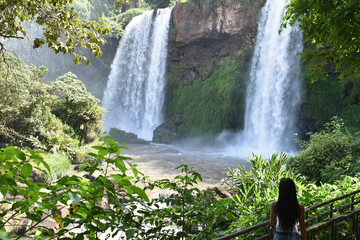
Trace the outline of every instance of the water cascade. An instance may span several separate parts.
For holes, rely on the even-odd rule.
[[[284,12],[284,7],[289,0],[268,0],[262,10],[261,20],[258,25],[258,33],[251,68],[250,78],[247,89],[244,129],[238,138],[238,149],[249,156],[252,152],[257,154],[261,154],[266,156],[275,152],[290,152],[294,151],[294,135],[296,131],[295,123],[298,111],[298,107],[301,97],[301,91],[302,87],[300,69],[300,58],[297,54],[302,52],[303,46],[302,34],[297,27],[288,27],[282,30],[281,34],[278,33],[282,20]]]
[[[170,18],[172,8],[148,11],[143,14],[132,19],[124,31],[124,35],[121,39],[115,57],[111,66],[111,71],[104,94],[103,104],[108,111],[105,117],[105,121],[104,125],[107,132],[112,126],[136,134],[141,138],[148,140],[152,139],[153,130],[162,122],[162,109],[164,98],[165,73],[167,50],[168,34]]]

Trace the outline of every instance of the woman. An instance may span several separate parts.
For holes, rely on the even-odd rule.
[[[270,230],[274,231],[274,240],[300,240],[299,233],[297,227],[297,222],[299,222],[301,231],[302,239],[307,240],[307,235],[306,228],[304,220],[304,206],[298,203],[295,184],[291,178],[285,178],[280,181],[278,201],[273,202],[271,206],[270,223]]]

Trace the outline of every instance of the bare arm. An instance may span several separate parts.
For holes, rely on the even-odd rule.
[[[276,217],[277,213],[276,204],[278,202],[274,201],[276,202],[273,202],[271,206],[270,219],[270,231],[274,231],[276,226]]]
[[[299,222],[300,226],[301,234],[303,240],[307,240],[308,239],[307,237],[306,224],[305,226],[304,214],[305,212],[304,207],[301,203],[300,206],[300,211]]]

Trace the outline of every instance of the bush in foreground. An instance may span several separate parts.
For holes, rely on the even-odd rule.
[[[131,159],[120,155],[121,147],[109,138],[107,142],[94,146],[98,153],[90,153],[91,157],[78,172],[88,174],[87,178],[76,176],[63,176],[52,184],[35,182],[30,177],[34,169],[51,172],[49,164],[43,159],[41,151],[28,150],[22,151],[14,147],[8,147],[0,151],[0,189],[1,194],[6,197],[1,201],[0,224],[0,236],[5,239],[27,236],[43,239],[49,238],[68,239],[97,239],[109,236],[126,239],[213,239],[256,224],[269,219],[271,202],[277,198],[278,181],[283,177],[292,177],[297,184],[299,201],[308,207],[353,191],[360,188],[360,175],[353,177],[347,176],[333,184],[325,184],[317,185],[306,181],[286,168],[287,154],[275,154],[268,160],[255,156],[250,160],[252,167],[248,172],[242,167],[230,171],[225,181],[227,186],[236,191],[236,197],[220,200],[210,191],[201,191],[195,185],[202,180],[200,174],[185,165],[180,166],[182,173],[173,180],[164,179],[150,184],[144,175],[138,171]],[[144,190],[151,190],[157,187],[174,192],[174,197],[150,200]],[[32,221],[21,234],[12,233],[8,227],[18,219],[27,219]],[[267,232],[265,229],[246,234],[242,239],[252,239]],[[41,225],[46,219],[51,219],[57,223],[55,230]],[[146,187],[141,188],[136,185],[140,182]],[[341,201],[337,204],[345,204]]]
[[[314,181],[319,184],[320,182],[325,183],[325,182],[332,183],[346,175],[349,176],[353,176],[360,171],[360,138],[357,136],[352,134],[347,131],[342,120],[335,117],[331,122],[324,125],[324,130],[314,133],[309,133],[310,137],[309,141],[299,142],[303,150],[297,155],[289,159],[289,166],[303,175],[307,177],[309,181]]]

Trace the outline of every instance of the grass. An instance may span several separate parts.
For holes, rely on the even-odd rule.
[[[51,183],[64,176],[67,175],[67,174],[71,167],[70,159],[63,154],[59,152],[56,153],[47,153],[43,155],[44,161],[47,162],[51,170],[51,172],[45,175],[44,178],[46,182]]]

